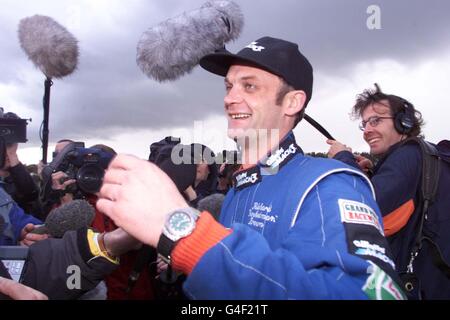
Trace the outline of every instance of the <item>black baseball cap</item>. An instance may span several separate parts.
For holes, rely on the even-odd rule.
[[[200,64],[205,70],[221,76],[226,76],[231,65],[239,61],[249,63],[281,77],[290,85],[297,90],[303,90],[307,96],[307,102],[311,99],[313,83],[313,70],[312,66],[306,57],[300,52],[297,44],[284,40],[265,36],[251,43],[236,54],[231,53],[225,49],[220,50],[205,56],[200,60]]]

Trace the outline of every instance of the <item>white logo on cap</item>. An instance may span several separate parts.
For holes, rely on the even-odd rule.
[[[249,48],[253,50],[251,51],[260,52],[266,48],[262,46],[257,46],[258,43],[257,42],[253,42],[249,44],[246,48]]]

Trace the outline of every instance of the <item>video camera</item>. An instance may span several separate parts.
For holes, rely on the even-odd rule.
[[[21,143],[27,142],[26,131],[28,120],[19,118],[16,114],[10,112],[3,114],[3,108],[0,107],[0,168],[3,168],[5,166],[5,162],[6,148],[8,144]]]
[[[74,142],[65,147],[48,166],[44,167],[42,174],[44,183],[42,191],[45,193],[41,195],[41,199],[47,199],[52,191],[52,173],[61,171],[67,174],[68,179],[75,179],[76,183],[73,188],[66,191],[76,195],[81,192],[81,198],[88,194],[94,194],[99,191],[102,185],[105,172],[114,155],[97,148],[85,148],[83,142]]]

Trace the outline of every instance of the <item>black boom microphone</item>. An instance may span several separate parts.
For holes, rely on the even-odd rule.
[[[306,114],[304,114],[304,119],[327,138],[331,140],[336,140],[327,130],[316,121],[308,115]]]
[[[51,78],[61,78],[70,74],[74,71],[77,65],[79,52],[77,41],[73,35],[65,28],[49,17],[40,15],[30,17],[20,20],[18,32],[20,44],[30,60],[43,72],[46,77],[45,84],[45,91],[43,101],[44,115],[42,136],[41,136],[43,152],[43,163],[47,164],[47,154],[49,130],[50,90],[53,83]]]
[[[192,70],[203,56],[224,47],[225,43],[238,38],[244,23],[244,18],[239,6],[231,1],[217,0],[205,2],[199,9],[184,13],[161,23],[144,32],[137,46],[137,64],[147,76],[161,82],[175,80]]]

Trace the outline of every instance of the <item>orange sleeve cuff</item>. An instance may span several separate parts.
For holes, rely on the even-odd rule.
[[[216,221],[208,211],[203,211],[197,221],[195,230],[187,237],[179,241],[173,250],[172,255],[172,266],[174,270],[180,271],[187,275],[189,275],[202,256],[211,248],[227,236],[232,233],[232,230],[227,229]]]

